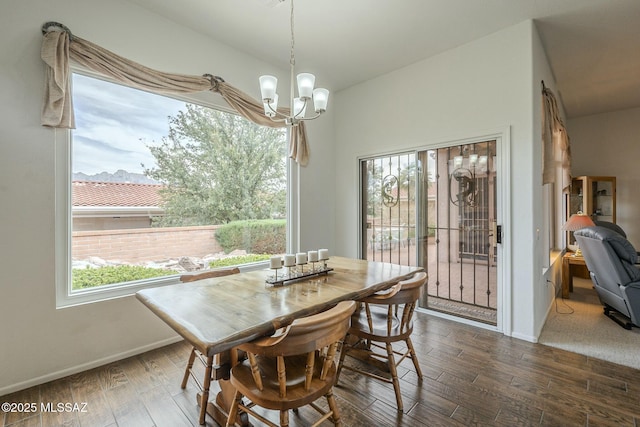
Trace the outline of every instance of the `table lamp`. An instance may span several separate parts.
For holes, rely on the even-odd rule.
[[[562,230],[573,232],[581,229],[586,227],[595,226],[595,224],[589,216],[580,211],[571,216],[564,225]],[[575,256],[583,256],[577,242],[575,244],[576,248],[575,252]]]

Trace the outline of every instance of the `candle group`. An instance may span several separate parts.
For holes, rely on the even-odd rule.
[[[303,252],[292,254],[286,254],[283,258],[279,256],[272,256],[270,259],[270,269],[278,269],[282,267],[293,267],[297,265],[304,265],[309,262],[314,263],[320,261],[325,261],[329,259],[329,253],[328,249],[321,249],[317,250],[312,250],[305,253]]]

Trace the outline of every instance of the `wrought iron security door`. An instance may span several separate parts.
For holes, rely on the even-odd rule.
[[[495,325],[497,318],[496,147],[496,140],[368,159],[361,162],[362,204],[362,255],[367,259],[410,265],[422,265],[429,275],[428,289],[421,303],[422,307]]]

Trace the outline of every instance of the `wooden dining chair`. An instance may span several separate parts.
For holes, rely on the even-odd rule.
[[[272,427],[278,425],[253,409],[256,405],[263,408],[279,411],[279,425],[285,427],[289,425],[289,410],[295,410],[308,404],[322,415],[314,426],[329,419],[337,426],[341,425],[339,410],[333,392],[336,376],[336,365],[334,359],[339,344],[349,328],[350,318],[356,307],[356,303],[352,301],[343,301],[327,311],[307,317],[294,320],[291,325],[278,331],[274,335],[243,344],[237,347],[247,353],[248,358],[232,368],[230,382],[236,389],[235,399],[228,413],[227,426],[233,425],[239,412],[243,412]],[[329,408],[325,411],[314,402],[322,396],[326,397]],[[245,404],[243,397],[249,400]]]
[[[403,405],[397,372],[397,366],[406,358],[411,358],[420,382],[422,378],[422,372],[410,337],[413,331],[413,314],[427,282],[427,275],[423,272],[415,274],[411,279],[400,282],[388,290],[359,300],[361,307],[352,317],[351,326],[345,338],[341,351],[338,368],[338,379],[342,369],[348,369],[379,380],[392,384],[394,388],[398,410],[403,411]],[[362,361],[370,362],[376,366],[382,366],[389,371],[390,378],[343,363],[347,355]],[[393,343],[405,342],[406,350],[400,351],[394,349]],[[395,355],[401,356],[397,361]]]
[[[202,394],[200,405],[199,424],[205,424],[206,410],[208,400],[211,381],[215,375],[214,369],[214,365],[219,365],[219,355],[206,356],[194,346],[191,351],[187,364],[181,385],[181,389],[185,389],[190,376],[199,389]],[[240,273],[239,268],[233,267],[223,269],[209,270],[202,272],[185,274],[180,276],[180,281],[186,283],[209,278],[220,277]],[[204,377],[202,383],[194,371],[193,365],[196,359],[200,361],[205,367]]]

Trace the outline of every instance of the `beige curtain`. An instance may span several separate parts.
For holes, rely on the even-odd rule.
[[[219,93],[228,104],[242,116],[255,123],[271,127],[286,127],[285,122],[274,122],[264,115],[263,104],[225,82],[222,78],[207,74],[203,76],[194,76],[166,73],[151,69],[117,55],[92,43],[75,36],[63,25],[56,23],[47,23],[42,27],[43,39],[41,55],[46,67],[44,98],[41,119],[42,125],[58,128],[75,128],[71,93],[69,63],[70,59],[88,69],[130,86],[159,93],[170,94],[193,93],[208,90]],[[304,123],[300,123],[291,129],[290,135],[289,156],[304,167],[308,163],[309,153],[307,138]],[[288,110],[283,108],[278,110],[288,115]]]
[[[556,99],[552,91],[546,87],[542,81],[543,128],[542,132],[543,148],[543,184],[552,183],[556,181],[556,170],[559,165],[562,169],[562,179],[561,188],[564,189],[571,184],[571,158],[569,138],[566,129],[560,116]]]

